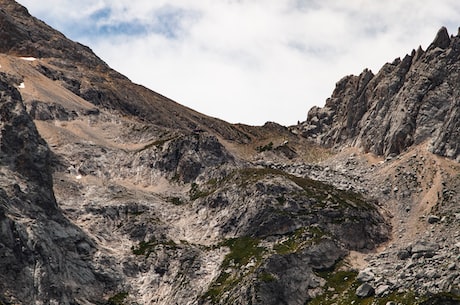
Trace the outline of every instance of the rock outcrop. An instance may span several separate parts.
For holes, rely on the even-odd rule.
[[[21,99],[21,95],[4,73],[0,73],[0,165],[1,171],[0,202],[0,303],[12,303],[31,304],[46,303],[75,304],[75,300],[97,302],[103,299],[104,283],[99,280],[91,262],[95,249],[95,244],[81,230],[66,219],[57,205],[53,191],[52,172],[52,155],[46,143],[40,136]]]
[[[385,64],[375,76],[370,70],[365,70],[358,76],[348,76],[339,81],[331,97],[326,101],[326,105],[322,108],[315,107],[310,110],[307,120],[299,126],[303,135],[329,147],[357,146],[364,151],[386,156],[399,154],[411,146],[428,141],[432,152],[460,161],[459,129],[459,102],[460,87],[458,83],[460,64],[460,36],[449,37],[446,28],[441,28],[432,44],[424,51],[420,48],[401,59]]]

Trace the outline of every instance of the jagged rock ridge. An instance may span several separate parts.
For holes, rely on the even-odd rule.
[[[368,152],[386,156],[399,154],[411,146],[428,141],[432,152],[460,161],[459,97],[460,91],[459,80],[460,60],[460,36],[449,37],[446,28],[442,28],[426,51],[419,48],[403,58],[384,65],[376,75],[366,69],[358,76],[347,76],[338,82],[332,95],[326,102],[325,108],[315,107],[309,111],[307,121],[302,123],[300,127],[304,136],[331,147],[357,146]]]

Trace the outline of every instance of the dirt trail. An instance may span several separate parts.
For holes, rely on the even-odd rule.
[[[438,201],[438,195],[442,188],[442,171],[434,155],[428,152],[425,145],[415,148],[403,155],[396,161],[389,164],[381,174],[385,174],[388,177],[392,177],[393,181],[393,189],[391,190],[394,194],[393,198],[388,201],[385,206],[393,216],[392,220],[393,230],[393,240],[389,243],[398,244],[404,244],[415,239],[419,232],[424,232],[427,226],[426,217]],[[408,178],[401,173],[414,173],[413,177],[417,182],[418,186],[410,186],[406,193],[401,191],[406,185]]]
[[[346,262],[352,267],[360,270],[366,267],[368,258],[373,255],[385,251],[390,247],[404,247],[418,238],[430,228],[427,218],[433,211],[436,206],[440,201],[446,177],[450,174],[455,174],[457,169],[455,162],[435,155],[429,152],[427,143],[423,143],[394,158],[384,159],[374,155],[364,153],[355,148],[349,148],[345,149],[326,161],[323,165],[347,171],[346,163],[353,163],[355,172],[361,172],[362,182],[366,189],[373,189],[368,195],[374,198],[379,202],[382,213],[387,215],[392,227],[392,234],[389,240],[381,245],[369,254],[351,252]]]

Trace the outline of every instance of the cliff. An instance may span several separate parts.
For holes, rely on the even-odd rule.
[[[459,92],[458,73],[460,66],[460,36],[449,37],[446,29],[442,28],[425,52],[419,48],[403,58],[384,65],[376,75],[366,69],[358,76],[348,76],[339,81],[331,97],[326,101],[326,105],[322,108],[315,107],[309,111],[307,120],[301,124],[302,135],[329,147],[356,146],[364,151],[386,156],[399,154],[411,146],[426,142],[430,144],[429,150],[437,154],[459,160]]]

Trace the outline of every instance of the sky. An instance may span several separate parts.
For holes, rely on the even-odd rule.
[[[446,26],[450,34],[457,35],[460,24],[460,0],[209,0],[18,0],[35,16],[62,32],[68,37],[89,46],[95,53],[112,67],[132,80],[202,113],[236,123],[259,125],[272,121],[285,125],[292,125],[305,120],[309,109],[314,106],[323,106],[341,78],[351,74],[359,75],[366,67],[376,73],[385,63],[409,53],[420,45],[426,49],[442,26]]]

